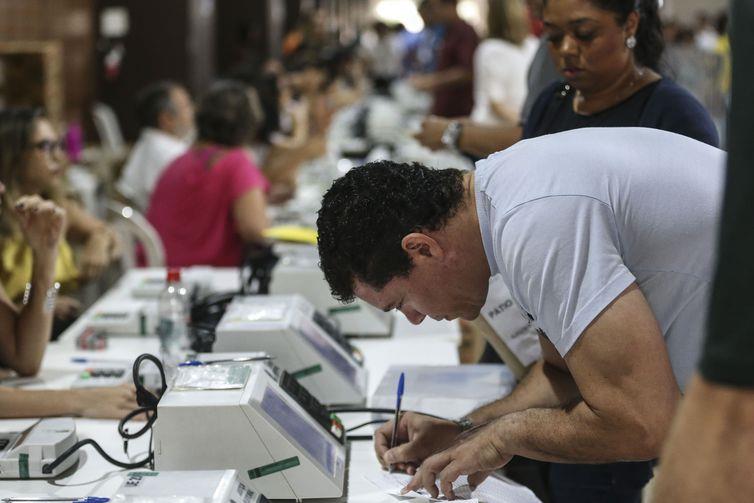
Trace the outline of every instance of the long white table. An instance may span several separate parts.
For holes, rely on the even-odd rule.
[[[159,343],[155,337],[110,337],[107,349],[100,351],[85,351],[76,349],[75,340],[88,324],[90,313],[113,302],[130,298],[130,288],[145,277],[163,274],[159,269],[132,270],[72,325],[57,342],[50,344],[45,356],[39,383],[26,386],[30,388],[64,389],[68,387],[85,365],[73,363],[72,358],[78,357],[121,360],[131,360],[143,352],[157,353]],[[429,320],[418,326],[413,326],[401,315],[396,318],[395,335],[388,339],[357,339],[352,342],[364,353],[366,367],[369,373],[368,388],[371,395],[389,365],[450,365],[458,363],[459,332],[456,323]],[[109,464],[90,448],[84,448],[81,462],[72,474],[54,481],[33,480],[27,481],[0,481],[0,496],[39,496],[78,497],[87,495],[107,497],[113,495],[123,480],[123,471]],[[347,486],[347,501],[395,501],[375,489],[362,475],[378,469],[371,442],[358,441],[351,443],[349,472]],[[125,459],[122,441],[116,431],[117,421],[77,418],[76,422],[78,437],[96,439],[107,452],[119,459]],[[236,269],[216,269],[211,272],[212,288],[219,291],[237,288],[238,276]],[[143,459],[147,451],[148,434],[141,439],[129,443],[129,453],[133,460]],[[0,431],[19,431],[31,425],[35,420],[0,420]],[[352,425],[358,419],[343,418]]]

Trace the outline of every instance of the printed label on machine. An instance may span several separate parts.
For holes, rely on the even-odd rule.
[[[247,471],[248,479],[254,479],[295,467],[300,465],[300,461],[298,457],[294,456],[256,468]]]

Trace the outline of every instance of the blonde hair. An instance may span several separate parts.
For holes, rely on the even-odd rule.
[[[530,33],[526,9],[521,0],[488,0],[488,38],[501,39],[517,45],[521,45]]]

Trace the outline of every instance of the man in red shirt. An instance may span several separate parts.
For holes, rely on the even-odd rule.
[[[457,0],[429,0],[428,6],[432,13],[432,17],[445,28],[443,41],[438,52],[436,72],[412,77],[411,82],[417,89],[431,92],[434,97],[432,114],[444,117],[457,117],[470,115],[473,105],[473,58],[479,39],[473,28],[459,17],[457,11]]]

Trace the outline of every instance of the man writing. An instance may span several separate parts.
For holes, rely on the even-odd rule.
[[[490,275],[501,274],[512,295],[542,331],[543,358],[509,397],[480,408],[459,422],[441,421],[410,413],[401,417],[398,429],[399,446],[388,450],[392,422],[375,433],[376,451],[383,465],[393,464],[415,475],[407,489],[422,488],[454,498],[451,483],[461,475],[468,475],[471,486],[479,483],[493,470],[504,466],[513,455],[564,463],[602,463],[656,459],[682,388],[692,372],[698,355],[714,263],[714,249],[724,167],[724,152],[676,134],[641,128],[579,129],[525,141],[478,164],[474,174],[381,162],[355,169],[335,182],[323,200],[318,222],[321,265],[334,294],[344,302],[356,296],[384,310],[399,309],[415,324],[429,316],[435,319],[474,319],[485,301]]]

